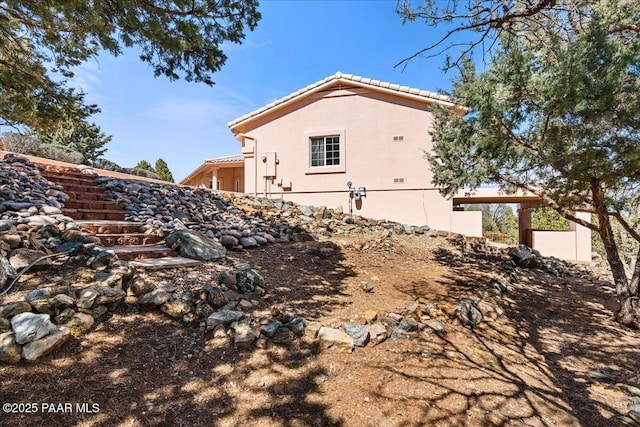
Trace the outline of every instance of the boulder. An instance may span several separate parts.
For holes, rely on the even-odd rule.
[[[138,303],[142,305],[152,305],[159,306],[167,302],[170,298],[171,294],[163,289],[156,289],[152,291],[144,294],[139,297]]]
[[[11,282],[16,277],[17,273],[15,269],[8,260],[4,257],[0,255],[0,289],[3,289],[7,283]]]
[[[69,328],[62,327],[58,330],[55,330],[53,333],[35,341],[29,342],[22,347],[22,357],[27,360],[32,361],[38,359],[38,358],[51,352],[58,348],[69,338],[70,334]]]
[[[21,358],[22,349],[20,345],[16,343],[15,336],[14,332],[8,332],[0,334],[0,363],[14,364],[18,363]]]
[[[56,326],[50,321],[50,316],[47,314],[37,314],[28,312],[18,314],[11,319],[11,325],[15,335],[16,342],[19,344],[23,344],[35,341],[57,330]]]
[[[234,343],[236,347],[243,348],[247,348],[251,346],[259,334],[250,325],[240,322],[236,322],[231,323],[231,328],[234,332]]]
[[[212,313],[207,319],[207,329],[212,330],[218,325],[226,326],[234,322],[239,320],[243,317],[244,313],[241,311],[236,311],[227,309],[223,309],[219,311]]]
[[[134,295],[138,296],[152,291],[155,287],[155,283],[147,276],[143,274],[137,274],[129,281],[129,288]]]
[[[10,318],[18,314],[25,312],[30,312],[32,309],[31,305],[26,301],[18,301],[20,302],[11,303],[0,306],[0,318]]]
[[[381,343],[387,339],[387,328],[383,323],[377,322],[369,326],[370,341],[376,345]]]
[[[161,306],[161,311],[174,318],[180,318],[184,315],[192,311],[192,307],[190,303],[181,299],[177,299],[168,301]]]
[[[361,325],[350,323],[345,323],[341,326],[348,336],[351,337],[355,346],[362,347],[366,346],[369,342],[370,338],[369,327],[365,325]]]
[[[292,320],[286,324],[287,328],[297,336],[301,336],[304,335],[305,327],[306,322],[304,318],[298,318],[300,317],[292,319]]]
[[[93,326],[94,322],[94,317],[88,314],[84,313],[74,313],[69,320],[64,326],[69,329],[70,333],[74,336],[79,336],[86,332]]]
[[[57,309],[63,310],[70,307],[74,306],[74,299],[66,294],[59,294],[50,299],[50,304],[52,308]]]
[[[457,310],[457,314],[458,318],[463,325],[473,329],[481,323],[483,319],[483,315],[482,311],[478,308],[476,304],[472,299],[468,298],[461,298]]]
[[[6,318],[0,317],[0,333],[4,333],[9,331],[11,326],[10,321]]]
[[[181,256],[194,259],[206,261],[211,261],[218,260],[226,256],[226,250],[223,245],[207,237],[203,233],[186,230],[178,230],[168,235],[165,240],[168,246],[179,252]]]
[[[224,292],[220,288],[212,286],[206,286],[205,289],[207,292],[207,300],[210,305],[215,308],[219,308],[224,306],[228,303],[228,299]]]
[[[282,325],[282,323],[276,320],[271,320],[270,322],[265,325],[264,324],[261,328],[261,333],[270,338],[273,337],[276,332]]]
[[[47,255],[46,253],[38,250],[28,249],[24,248],[20,248],[11,252],[9,259],[11,266],[16,270],[24,269],[41,258]],[[47,258],[42,260],[38,261],[36,265],[40,268],[50,266],[52,265],[52,260]]]
[[[318,338],[323,348],[333,347],[342,352],[352,352],[354,347],[354,341],[346,332],[340,329],[326,327],[322,326],[318,332]]]
[[[234,247],[238,246],[240,243],[238,238],[229,234],[224,234],[219,238],[220,242],[223,246]]]

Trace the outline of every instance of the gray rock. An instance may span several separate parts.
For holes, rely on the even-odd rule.
[[[276,332],[282,325],[282,323],[276,320],[271,320],[270,322],[265,325],[264,324],[261,328],[261,333],[270,338],[272,338]]]
[[[71,317],[67,323],[66,321],[65,327],[68,328],[71,334],[76,337],[82,335],[92,327],[95,321],[93,316],[85,313],[74,313]]]
[[[6,258],[0,255],[0,288],[4,288],[7,283],[11,281],[16,277],[17,273],[15,269]]]
[[[212,313],[207,319],[207,329],[214,329],[216,325],[221,325],[225,326],[230,324],[241,319],[245,314],[241,311],[236,311],[227,309],[223,309],[219,311]]]
[[[162,289],[156,289],[152,291],[144,294],[139,297],[138,303],[142,305],[152,305],[159,306],[167,302],[170,298],[171,294]]]
[[[19,362],[21,358],[22,349],[20,345],[16,343],[15,338],[15,334],[12,332],[8,332],[0,334],[0,363],[15,364]]]
[[[481,300],[476,303],[478,309],[482,312],[483,318],[493,320],[495,320],[504,314],[502,308],[497,305],[484,300]]]
[[[230,247],[234,247],[239,246],[240,242],[238,238],[229,234],[223,234],[220,238],[220,243],[224,246]]]
[[[259,273],[252,269],[251,269],[246,272],[247,276],[247,280],[252,284],[256,286],[263,286],[265,283],[263,276],[259,274]]]
[[[379,322],[378,322],[369,326],[370,341],[375,344],[379,344],[383,342],[387,339],[387,329],[385,325]]]
[[[79,291],[78,298],[76,302],[77,307],[81,309],[90,309],[94,304],[96,300],[101,294],[93,287],[89,287]]]
[[[302,214],[303,215],[309,217],[313,215],[315,211],[314,207],[306,205],[301,205],[297,207],[299,208],[298,209]]]
[[[91,314],[94,319],[98,319],[109,311],[107,307],[108,306],[97,304],[91,309]]]
[[[165,239],[168,246],[179,252],[181,256],[194,259],[206,261],[211,261],[218,260],[226,256],[226,250],[223,245],[207,237],[203,233],[185,230],[180,230],[172,233]]]
[[[63,324],[69,321],[71,317],[77,312],[71,308],[67,308],[63,310],[56,316],[55,315],[54,321],[58,324]]]
[[[483,315],[482,311],[478,308],[473,300],[469,298],[461,298],[457,310],[457,314],[458,318],[462,324],[472,329],[476,327],[481,323],[483,319]]]
[[[323,348],[333,347],[341,351],[352,352],[354,347],[353,339],[344,331],[340,329],[326,327],[322,326],[318,332],[318,338]]]
[[[51,216],[43,215],[33,215],[28,218],[28,223],[31,228],[40,227],[48,225],[57,225],[57,220]]]
[[[441,333],[446,332],[444,324],[440,321],[435,319],[430,319],[425,322],[425,326],[436,332]]]
[[[213,307],[212,307],[205,301],[199,301],[195,303],[194,313],[195,315],[200,318],[206,318],[212,314],[215,311]]]
[[[67,295],[63,294],[59,294],[50,299],[50,304],[52,308],[57,309],[63,310],[70,307],[74,306],[74,299]]]
[[[31,305],[26,301],[18,301],[20,302],[11,303],[0,306],[0,317],[9,319],[14,316],[21,313],[26,312],[30,312],[32,309]]]
[[[240,240],[240,244],[244,247],[253,247],[258,246],[258,244],[256,240],[252,237],[242,237]]]
[[[241,322],[232,322],[231,327],[234,331],[234,344],[238,347],[243,348],[247,348],[251,346],[257,337],[258,335],[256,332],[251,326]]]
[[[322,326],[321,322],[315,321],[307,321],[306,323],[305,332],[305,336],[310,337],[308,338],[316,339],[318,336],[319,331]]]
[[[9,261],[12,267],[17,270],[23,269],[35,262],[42,257],[46,255],[43,251],[28,249],[24,248],[20,248],[13,251],[9,257]],[[50,258],[46,258],[37,262],[36,267],[41,268],[46,267],[52,265],[52,262]]]
[[[0,333],[4,333],[9,331],[11,326],[9,319],[1,317],[0,318]]]
[[[235,272],[234,272],[230,270],[226,269],[221,272],[220,279],[220,283],[228,285],[233,285],[234,287],[237,283]]]
[[[414,318],[410,317],[406,317],[399,323],[398,328],[404,331],[410,332],[418,329],[418,323]]]
[[[143,274],[137,274],[129,281],[129,288],[133,294],[137,296],[150,292],[155,288],[155,283],[147,275]]]
[[[251,237],[256,241],[258,245],[265,245],[268,243],[268,239],[260,235],[255,235]]]
[[[55,315],[55,310],[50,304],[48,299],[37,299],[39,300],[31,301],[30,303],[32,307],[34,312],[38,313],[47,314],[52,316]]]
[[[43,288],[39,288],[29,292],[25,295],[25,299],[28,301],[34,301],[42,299],[46,299],[50,297],[51,296],[49,291],[48,290]]]
[[[60,329],[55,331],[49,335],[38,340],[27,343],[22,348],[22,357],[27,360],[32,361],[38,359],[38,358],[51,352],[58,348],[69,338],[70,334],[69,328],[61,327]]]
[[[293,318],[290,322],[287,323],[287,328],[293,332],[296,336],[300,336],[304,335],[306,321],[302,318]]]
[[[93,280],[96,285],[106,286],[114,288],[118,288],[122,289],[122,274],[113,272],[113,268],[112,271],[108,272],[99,271],[95,273]]]
[[[220,288],[212,286],[208,286],[204,288],[207,290],[207,300],[211,306],[215,308],[219,308],[224,306],[228,303],[228,299],[224,292]]]
[[[192,311],[192,307],[190,303],[181,299],[176,300],[172,300],[168,301],[161,306],[161,311],[165,313],[174,318],[180,318],[184,315]]]
[[[343,323],[342,327],[347,334],[351,337],[355,346],[362,347],[366,346],[369,342],[370,338],[369,327],[365,325],[361,325],[350,323]]]
[[[47,314],[38,314],[27,312],[18,314],[11,319],[11,325],[15,335],[16,342],[19,344],[25,344],[39,339],[57,330],[56,326],[50,321],[50,316]]]
[[[50,215],[48,216],[60,214],[62,213],[60,209],[56,207],[46,205],[42,205],[44,206],[40,207],[40,212],[45,215]]]
[[[126,293],[122,289],[118,288],[114,288],[106,286],[95,286],[94,288],[99,294],[96,300],[96,303],[102,305],[107,305],[112,303],[121,301],[125,297]]]

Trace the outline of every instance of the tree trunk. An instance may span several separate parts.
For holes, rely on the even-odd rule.
[[[599,180],[595,179],[591,179],[591,190],[593,198],[593,207],[598,218],[598,231],[603,243],[607,258],[616,286],[617,293],[620,303],[620,308],[615,317],[622,325],[640,328],[640,300],[638,294],[638,279],[640,276],[640,266],[637,261],[634,270],[634,276],[631,282],[628,280],[624,266],[620,258],[611,225],[607,207],[602,198],[602,191]]]
[[[617,320],[622,324],[640,329],[640,247],[638,251],[638,256],[636,260],[631,280],[628,286],[628,296],[624,298],[621,298],[621,307],[616,316]]]

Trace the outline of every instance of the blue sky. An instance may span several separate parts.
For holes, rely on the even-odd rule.
[[[105,157],[125,167],[131,167],[144,158],[153,164],[159,158],[166,160],[177,182],[183,179],[206,159],[239,153],[240,147],[228,128],[227,123],[255,109],[339,71],[433,91],[448,88],[451,75],[444,75],[440,69],[443,58],[415,58],[404,68],[393,66],[443,35],[419,22],[403,24],[395,12],[396,0],[360,1],[262,0],[260,7],[262,18],[254,32],[248,32],[242,45],[224,44],[228,60],[222,70],[214,75],[215,86],[154,78],[151,69],[139,60],[135,50],[129,50],[119,57],[103,55],[79,67],[71,84],[87,91],[87,102],[98,104],[103,112],[92,117],[105,133],[114,135]]]

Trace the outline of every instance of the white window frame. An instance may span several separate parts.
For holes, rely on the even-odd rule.
[[[308,153],[307,166],[307,170],[306,174],[329,173],[345,173],[346,171],[345,129],[329,129],[320,131],[306,132],[305,134]],[[313,166],[314,161],[313,154],[313,143],[319,139],[323,139],[323,145],[322,160],[323,164]],[[331,144],[332,152],[337,152],[337,164],[333,164],[327,165],[327,160],[334,159],[327,156],[327,144]],[[335,141],[327,141],[331,138],[337,138],[337,147]]]

